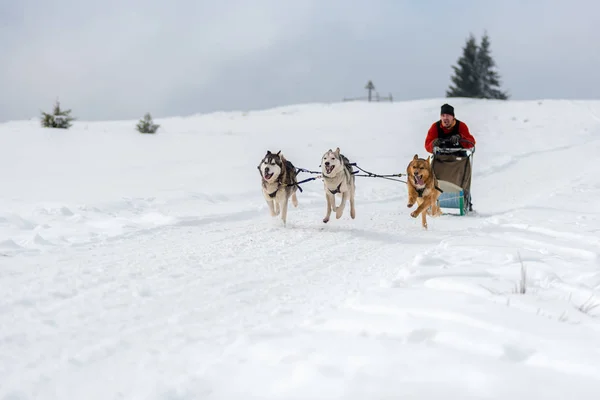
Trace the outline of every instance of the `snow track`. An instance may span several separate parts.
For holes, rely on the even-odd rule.
[[[473,181],[475,216],[430,218],[428,232],[409,216],[404,185],[392,182],[357,178],[357,217],[321,222],[326,205],[320,181],[304,184],[297,209],[290,205],[287,228],[269,214],[260,194],[256,165],[266,149],[282,150],[299,167],[314,169],[323,151],[338,145],[365,169],[383,173],[403,172],[409,159],[422,148],[422,135],[400,137],[388,127],[401,122],[423,132],[432,116],[414,109],[437,109],[437,100],[371,107],[355,104],[295,107],[242,117],[234,113],[160,121],[167,131],[155,137],[128,137],[126,127],[110,123],[118,131],[99,140],[93,150],[81,150],[82,137],[55,143],[39,129],[17,122],[0,126],[1,171],[7,192],[0,199],[0,288],[0,400],[51,399],[360,399],[371,398],[556,399],[595,399],[600,388],[600,205],[600,183],[594,161],[600,145],[598,120],[590,113],[598,104],[569,103],[571,137],[557,120],[545,121],[554,112],[553,103],[467,102],[455,105],[469,120],[479,142]],[[93,163],[103,161],[112,141],[120,143],[125,158],[108,166],[103,175]],[[516,143],[525,133],[532,139],[511,153],[497,150],[498,136]],[[29,164],[6,148],[34,146]],[[53,143],[47,155],[36,140],[40,136]],[[12,158],[24,168],[14,175],[8,173]],[[42,166],[57,158],[63,161],[44,174]],[[230,163],[207,147],[229,151]],[[367,128],[379,133],[375,141],[363,135]],[[31,190],[44,184],[55,192]],[[86,134],[75,127],[65,136]],[[17,123],[20,137],[10,134]]]

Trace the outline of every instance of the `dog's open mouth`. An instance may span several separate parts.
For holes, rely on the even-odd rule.
[[[267,180],[271,179],[273,177],[274,173],[265,173],[264,175],[264,179]]]
[[[423,180],[419,175],[415,174],[414,177],[416,185],[423,185],[425,184]]]
[[[333,165],[328,165],[330,166],[325,166],[325,167],[327,174],[330,174],[333,170],[335,166]]]

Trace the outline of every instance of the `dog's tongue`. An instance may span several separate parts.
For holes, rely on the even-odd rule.
[[[423,185],[424,183],[423,179],[417,176],[415,176],[415,180],[418,185]]]
[[[266,180],[270,179],[273,175],[273,173],[269,173],[271,174],[266,174],[264,175],[265,179]]]

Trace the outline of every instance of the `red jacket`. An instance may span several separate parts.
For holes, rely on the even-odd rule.
[[[455,120],[455,123],[459,123],[458,129],[458,133],[462,139],[469,141],[470,142],[460,141],[462,148],[472,148],[475,143],[476,143],[475,139],[471,134],[468,127],[465,123],[461,121]],[[425,148],[429,153],[433,153],[433,141],[438,138],[438,130],[437,125],[439,121],[432,124],[427,134],[425,141]],[[454,124],[449,130],[442,125],[441,127],[444,135],[449,135],[454,128]]]

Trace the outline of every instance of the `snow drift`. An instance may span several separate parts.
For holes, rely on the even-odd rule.
[[[596,398],[600,385],[600,204],[600,179],[595,159],[600,149],[600,101],[499,101],[453,100],[458,119],[465,120],[477,140],[472,187],[475,216],[430,218],[428,232],[408,214],[405,185],[380,179],[357,178],[357,220],[347,216],[324,225],[325,199],[320,181],[304,183],[298,209],[290,207],[287,227],[270,217],[260,191],[260,179],[256,167],[266,150],[280,151],[298,167],[317,171],[322,153],[336,147],[361,167],[380,174],[403,172],[414,154],[426,156],[423,144],[427,128],[437,119],[443,99],[395,103],[306,104],[253,112],[227,112],[156,120],[162,127],[156,135],[137,134],[134,121],[76,122],[70,130],[41,129],[37,120],[0,124],[0,288],[0,399],[298,399],[435,398],[455,396],[462,399]]]

